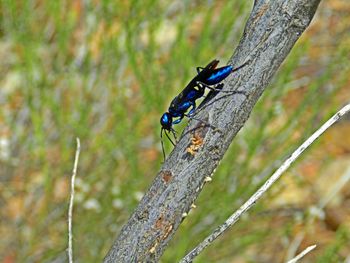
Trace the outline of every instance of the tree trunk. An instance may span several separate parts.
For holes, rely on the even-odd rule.
[[[104,260],[105,263],[118,262],[155,262],[159,260],[170,240],[199,194],[206,181],[208,181],[235,136],[247,120],[254,106],[282,62],[286,57],[297,40],[309,24],[313,17],[320,0],[255,0],[253,9],[246,25],[243,36],[237,49],[230,61],[235,67],[247,61],[247,65],[227,78],[223,91],[210,100],[206,99],[196,113],[196,119],[205,120],[209,125],[193,120],[188,125],[176,146],[163,165],[148,191],[121,231]]]

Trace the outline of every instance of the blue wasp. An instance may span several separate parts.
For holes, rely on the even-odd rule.
[[[167,112],[163,114],[160,120],[161,126],[161,134],[160,132],[163,155],[165,160],[165,154],[163,142],[163,131],[172,144],[175,146],[174,142],[172,141],[167,132],[172,132],[176,142],[177,139],[173,125],[180,123],[185,116],[193,119],[193,115],[196,109],[196,100],[204,96],[205,88],[207,88],[212,91],[220,91],[224,85],[219,83],[222,81],[232,73],[247,65],[245,63],[234,69],[232,65],[216,68],[220,60],[213,60],[205,67],[197,67],[197,74],[179,94],[172,101]]]

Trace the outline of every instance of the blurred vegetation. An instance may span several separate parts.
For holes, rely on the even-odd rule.
[[[67,212],[69,196],[69,182],[73,165],[76,136],[81,139],[82,147],[76,185],[76,203],[74,213],[74,248],[75,262],[100,262],[159,169],[162,159],[159,140],[159,119],[172,99],[195,73],[195,66],[202,66],[215,57],[226,63],[240,38],[253,1],[123,1],[101,0],[47,1],[1,0],[0,57],[0,201],[1,208],[0,241],[0,261],[5,262],[65,262],[67,242]],[[346,0],[324,0],[311,26],[298,42],[269,87],[254,109],[249,121],[235,139],[215,175],[212,183],[206,186],[196,203],[197,207],[182,224],[163,257],[161,262],[176,262],[208,234],[254,192],[280,163],[327,118],[349,100],[350,72],[349,60],[350,42],[350,3]],[[306,257],[304,262],[342,262],[350,257],[350,183],[350,124],[348,118],[335,126],[315,145],[304,156],[258,205],[231,230],[218,240],[198,258],[196,262],[281,262],[311,244],[318,244],[316,250]],[[167,152],[172,149],[168,143]]]

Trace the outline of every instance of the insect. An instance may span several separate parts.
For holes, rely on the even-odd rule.
[[[172,144],[176,146],[168,134],[168,131],[172,133],[176,141],[177,140],[175,130],[173,129],[173,125],[180,123],[185,116],[193,119],[193,115],[196,109],[196,100],[204,96],[205,90],[206,88],[212,91],[220,91],[224,85],[220,83],[222,81],[232,73],[247,65],[245,63],[235,69],[232,65],[217,68],[219,60],[213,60],[205,67],[197,67],[197,74],[187,85],[172,101],[167,112],[163,114],[160,120],[161,126],[161,134],[160,132],[163,155],[165,160],[165,154],[163,142],[163,131]]]

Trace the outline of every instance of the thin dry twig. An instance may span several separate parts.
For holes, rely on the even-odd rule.
[[[294,258],[299,247],[304,238],[305,234],[306,233],[302,232],[296,235],[296,236],[291,243],[287,251],[287,254],[286,261],[288,261]]]
[[[74,195],[74,191],[75,179],[77,171],[78,161],[79,163],[80,147],[80,142],[79,138],[76,138],[76,142],[77,144],[73,169],[71,181],[71,190],[69,206],[68,217],[68,253],[69,263],[73,263],[73,254],[72,235],[72,219],[73,211]]]
[[[325,123],[313,134],[300,146],[296,149],[293,153],[261,187],[257,191],[254,195],[249,198],[241,207],[226,220],[224,224],[215,229],[213,233],[210,235],[180,261],[181,263],[190,262],[200,253],[208,246],[218,237],[224,233],[225,231],[239,220],[243,213],[247,212],[261,197],[281,176],[289,167],[315,140],[344,115],[350,111],[350,102],[340,110],[332,117]]]
[[[315,248],[316,248],[316,245],[312,245],[308,247],[295,257],[287,262],[288,263],[295,263],[311,251]]]

